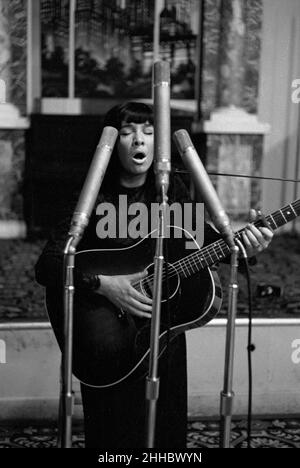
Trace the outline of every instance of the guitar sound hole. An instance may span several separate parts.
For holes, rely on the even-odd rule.
[[[180,283],[179,276],[175,268],[172,264],[168,263],[168,275],[169,283],[167,286],[167,275],[166,262],[163,269],[162,294],[162,302],[166,301],[168,297],[168,291],[170,300],[175,294],[178,290]],[[153,293],[154,269],[154,264],[152,264],[147,267],[148,274],[146,278],[141,281],[141,289],[144,294],[152,299]]]

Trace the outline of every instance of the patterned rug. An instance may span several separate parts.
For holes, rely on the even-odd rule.
[[[300,419],[294,419],[258,420],[256,419],[252,421],[251,442],[251,448],[300,448]],[[188,439],[187,448],[194,448],[198,447],[202,448],[215,448],[219,446],[219,421],[207,421],[203,422],[197,421],[189,423]],[[231,444],[233,448],[247,448],[247,420],[241,420],[232,422],[231,429]]]
[[[252,431],[251,448],[300,448],[300,419],[277,419],[275,420],[254,420],[252,426]],[[0,426],[0,448],[56,448],[57,444],[57,429],[53,426],[46,427],[42,426],[33,425],[24,427],[8,426]],[[189,423],[187,448],[217,448],[219,445],[219,421],[194,421]],[[247,448],[247,434],[246,432],[247,424],[245,420],[241,420],[232,422],[231,439],[233,448]],[[76,426],[73,431],[73,448],[84,448],[84,439],[82,428]]]

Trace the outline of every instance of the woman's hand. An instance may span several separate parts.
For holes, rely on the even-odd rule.
[[[139,317],[147,318],[151,318],[152,306],[152,299],[144,295],[135,289],[133,285],[134,282],[138,282],[148,275],[146,270],[142,272],[129,275],[105,276],[101,274],[100,279],[101,285],[97,292],[98,293],[105,296],[108,299],[118,308],[122,308],[124,312],[130,313]]]
[[[252,223],[257,220],[258,216],[257,210],[251,209],[250,214],[250,223],[246,226],[245,230],[242,234],[244,244],[248,257],[251,257],[255,255],[268,247],[273,237],[273,233],[272,230],[266,227],[262,227],[256,228]]]

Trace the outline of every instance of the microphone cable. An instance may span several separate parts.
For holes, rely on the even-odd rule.
[[[239,174],[225,173],[207,171],[208,176],[209,175],[220,176],[231,177],[240,178],[244,178],[262,180],[279,181],[288,182],[299,183],[300,179],[294,179],[277,177],[257,176],[243,174]],[[191,172],[190,171],[183,169],[176,169],[175,172],[184,174],[188,174]]]
[[[166,394],[169,395],[171,389],[170,388],[170,347],[171,329],[170,331],[171,325],[171,316],[169,294],[170,289],[169,286],[169,261],[168,263],[169,258],[168,243],[169,239],[166,237],[164,240],[164,265],[166,269],[166,298],[167,296],[166,303],[167,301],[166,308],[166,331],[167,329],[166,338],[166,347],[165,351],[166,365],[166,384],[167,388]],[[167,414],[169,414],[170,404],[170,398],[167,397]],[[169,439],[169,435],[167,430],[166,432],[166,442],[168,445]]]
[[[247,259],[244,259],[246,269],[246,273],[248,293],[249,320],[248,327],[247,353],[248,361],[248,383],[249,387],[248,394],[248,403],[247,426],[247,448],[251,448],[251,437],[252,415],[252,395],[253,391],[252,372],[252,353],[255,349],[255,345],[252,342],[252,320],[253,316],[252,299],[252,292],[250,274],[249,264]]]
[[[251,448],[251,438],[252,416],[252,408],[253,386],[252,361],[252,355],[251,353],[255,350],[255,346],[252,342],[252,323],[253,315],[252,292],[250,272],[247,254],[243,245],[237,238],[236,241],[241,251],[242,259],[244,262],[247,283],[248,299],[249,320],[248,325],[247,348],[248,372],[248,398],[247,421],[247,448]]]
[[[248,374],[248,396],[247,419],[247,448],[251,448],[251,438],[252,416],[253,383],[252,362],[252,353],[255,349],[255,346],[252,342],[252,329],[253,325],[252,323],[253,315],[252,292],[250,273],[249,265],[247,255],[243,244],[237,239],[235,239],[242,253],[242,258],[244,261],[246,278],[247,282],[248,300],[249,320],[248,325],[247,348]],[[243,178],[264,180],[281,181],[297,183],[300,182],[300,179],[293,179],[258,176],[252,176],[240,174],[223,173],[213,172],[208,172],[209,175]],[[189,170],[176,169],[176,172],[184,174],[189,174]],[[262,223],[266,225],[264,221],[264,216],[261,217]],[[271,228],[268,224],[267,227]]]

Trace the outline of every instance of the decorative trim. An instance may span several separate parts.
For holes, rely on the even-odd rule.
[[[30,125],[29,120],[28,118],[22,117],[17,118],[13,119],[9,119],[3,118],[0,114],[0,130],[3,129],[28,129]]]
[[[45,321],[31,322],[14,322],[0,323],[0,331],[41,330],[51,330],[52,328],[50,323],[46,318]],[[254,318],[252,322],[254,326],[300,326],[300,318]],[[215,318],[210,321],[205,327],[222,327],[227,325],[227,319],[223,318]],[[249,320],[246,318],[237,318],[235,321],[236,326],[248,326]]]
[[[0,103],[0,129],[24,129],[29,128],[30,122],[29,124],[29,119],[25,117],[21,117],[19,111],[17,107],[10,103]]]
[[[121,101],[106,99],[108,100],[93,99],[71,98],[42,98],[40,101],[40,110],[41,114],[68,115],[86,115],[84,114],[102,115],[114,105]]]
[[[11,220],[0,220],[0,239],[6,239],[25,238],[27,232],[26,223],[23,221]]]
[[[42,114],[50,114],[75,115],[82,114],[82,99],[76,98],[42,98],[41,101],[41,110],[40,108]]]
[[[266,327],[273,326],[300,326],[300,318],[255,318],[251,320],[253,326],[268,326]],[[205,327],[223,327],[227,325],[227,319],[223,318],[215,318],[208,323]],[[243,327],[248,327],[249,319],[245,318],[237,318],[235,321],[236,326]]]
[[[58,98],[50,97],[48,98],[41,98],[39,107],[42,114],[78,115],[91,114],[103,114],[114,105],[122,101],[119,99],[105,99],[83,98]],[[171,109],[181,111],[190,114],[195,114],[197,110],[196,100],[187,100],[171,99],[170,103]],[[134,98],[135,101],[142,102],[149,104],[153,104],[153,99],[144,98]]]
[[[6,322],[0,323],[0,332],[7,331],[14,331],[35,330],[51,330],[52,328],[50,322],[46,320],[42,322],[41,321],[37,322]]]
[[[263,135],[269,133],[271,129],[270,124],[259,122],[257,114],[250,114],[243,109],[232,106],[224,108],[216,109],[211,115],[210,120],[198,123],[199,122],[194,123],[193,128],[193,132],[202,132],[212,134],[258,134]]]

